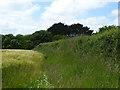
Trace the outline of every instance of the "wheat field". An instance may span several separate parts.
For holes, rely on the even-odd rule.
[[[29,50],[22,50],[10,49],[12,50],[8,49],[4,49],[6,50],[1,50],[2,52],[2,87],[5,88],[21,88],[32,87],[30,88],[35,87],[39,86],[37,85],[33,85],[36,83],[34,82],[38,80],[38,78],[41,78],[41,70],[40,70],[43,58],[43,55],[42,54],[35,51]]]

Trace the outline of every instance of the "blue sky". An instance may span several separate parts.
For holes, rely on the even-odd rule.
[[[118,21],[118,0],[8,0],[1,0],[0,7],[0,27],[1,29],[0,33],[5,34],[11,33],[16,35],[17,34],[30,34],[38,30],[45,30],[51,26],[55,23],[62,22],[69,25],[75,23],[80,23],[91,28],[94,32],[98,31],[98,27],[99,28],[106,25],[117,25]]]
[[[38,20],[40,16],[45,10],[46,7],[49,6],[50,6],[51,2],[35,2],[31,3],[34,5],[38,4],[39,5],[41,9],[35,12],[35,14],[34,12],[32,16],[35,21],[39,21]]]
[[[108,15],[112,12],[111,11],[118,9],[118,3],[116,2],[111,2],[113,3],[108,3],[105,7],[101,8],[99,8],[89,11],[86,17],[87,18],[88,17],[101,16],[110,16]],[[111,16],[110,20],[112,18]]]

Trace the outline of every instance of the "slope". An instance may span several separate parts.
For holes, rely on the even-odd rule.
[[[42,65],[42,71],[48,76],[49,80],[49,81],[54,87],[61,88],[115,88],[119,87],[118,82],[119,84],[119,57],[119,46],[120,44],[118,42],[118,30],[110,30],[103,33],[93,34],[95,35],[89,36],[81,36],[59,41],[48,43],[44,43],[37,46],[34,50],[38,51],[43,53],[45,58]]]

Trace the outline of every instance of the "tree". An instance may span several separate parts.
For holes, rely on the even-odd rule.
[[[15,38],[19,40],[22,40],[23,39],[23,35],[19,34],[17,34]]]
[[[91,35],[93,31],[94,30],[89,30],[91,29],[86,26],[85,27],[81,24],[77,23],[78,24],[71,24],[73,25],[69,26],[70,32],[70,36],[74,36],[83,35]]]
[[[34,46],[39,45],[41,43],[48,42],[52,41],[52,34],[51,33],[47,31],[42,30],[40,31],[36,31],[36,32],[32,34],[31,38],[31,42],[32,41]]]
[[[33,42],[31,40],[31,36],[33,35],[29,34],[28,35],[24,35],[23,38],[23,48],[26,49],[30,49],[34,48]]]
[[[116,29],[118,27],[114,25],[110,25],[112,26],[104,26],[100,28],[99,27],[99,32],[110,31],[108,30]]]
[[[10,41],[11,39],[7,37],[5,37],[2,41],[2,48],[5,49],[10,47],[8,46],[10,43]]]
[[[9,45],[11,46],[8,48],[15,49],[21,49],[22,48],[22,44],[16,39],[12,39]]]
[[[7,37],[11,39],[14,39],[16,37],[12,34],[8,34],[4,36]]]
[[[68,26],[63,24],[64,23],[59,22],[61,23],[57,23],[53,25],[49,28],[48,27],[47,31],[52,33],[54,35],[67,35],[68,30],[67,32],[68,28]]]
[[[3,49],[7,49],[11,48],[10,43],[11,40],[15,38],[13,34],[6,34],[8,35],[3,35],[2,38],[2,47]]]
[[[81,34],[83,27],[83,25],[81,24],[73,24],[69,26],[70,30],[70,36],[76,36],[80,34]]]
[[[67,25],[62,24],[64,23],[58,23],[51,26],[51,27],[46,30],[50,32],[54,35],[62,35],[71,36],[69,37],[77,36],[82,34],[87,35],[91,35],[93,31],[94,30],[89,30],[91,29],[86,26],[85,28],[82,24],[76,23],[78,24],[73,24],[69,26]]]

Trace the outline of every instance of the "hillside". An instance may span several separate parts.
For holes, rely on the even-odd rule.
[[[48,43],[44,43],[37,46],[34,50],[38,51],[43,53],[45,58],[42,65],[42,69],[41,69],[48,77],[49,81],[54,87],[63,88],[109,88],[115,88],[119,87],[118,83],[119,77],[119,68],[118,70],[119,64],[119,54],[118,34],[118,30],[111,30],[101,33],[95,34],[91,36],[81,36],[59,41]]]

